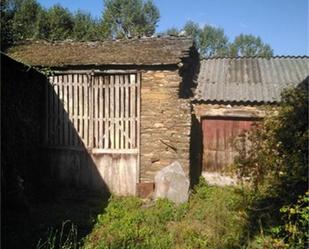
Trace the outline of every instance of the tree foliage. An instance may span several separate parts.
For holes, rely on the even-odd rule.
[[[36,0],[5,0],[1,2],[1,41],[2,49],[6,49],[7,46],[11,45],[20,40],[31,39],[62,40],[68,39],[81,40],[98,40],[102,38],[102,31],[99,21],[92,18],[90,14],[86,12],[78,11],[76,13],[72,13],[67,9],[58,4],[55,5],[48,9],[44,9]]]
[[[141,0],[104,0],[105,9],[103,13],[103,19],[102,23],[103,27],[103,33],[106,37],[117,38],[124,38],[139,36],[150,36],[155,33],[155,28],[160,16],[159,11],[152,1],[148,0],[145,2]]]
[[[228,39],[224,33],[224,30],[221,28],[217,28],[209,25],[205,25],[200,32],[199,41],[201,52],[205,57],[222,57],[228,55]]]
[[[35,1],[37,0],[25,0],[23,1],[22,1],[19,7],[14,14],[13,21],[12,29],[13,29],[15,37],[15,39],[21,40],[29,38],[33,38],[35,32],[36,24],[37,17],[41,10],[41,6]]]
[[[163,33],[159,33],[159,35],[166,35],[164,34],[171,36],[178,36],[180,32],[177,28],[173,27],[168,29],[164,32]]]
[[[194,38],[197,47],[202,57],[223,57],[254,56],[269,57],[273,55],[273,51],[269,45],[262,42],[261,38],[250,35],[246,35],[242,34],[236,37],[233,42],[229,42],[229,40],[225,33],[223,28],[207,25],[201,26],[196,23],[192,21],[187,21],[182,29],[172,28],[162,33],[164,34],[171,35],[177,35],[181,34],[181,31],[185,31],[186,35]]]
[[[273,55],[273,51],[269,45],[262,42],[261,38],[251,35],[240,34],[239,36],[235,37],[234,41],[233,42],[230,46],[230,55],[234,57],[241,56],[253,56],[270,57]]]
[[[1,41],[2,49],[5,49],[19,40],[32,39],[61,40],[70,39],[79,41],[96,40],[100,40],[106,38],[121,38],[135,36],[151,36],[155,31],[156,25],[160,17],[159,11],[152,1],[134,0],[125,1],[123,0],[106,0],[102,20],[95,20],[90,14],[79,10],[75,13],[71,13],[68,9],[57,4],[48,9],[44,9],[36,0],[3,0],[1,3]]]
[[[13,17],[14,15],[14,11],[9,4],[7,0],[2,0],[4,1],[0,1],[0,5],[1,23],[1,44],[2,48],[6,46],[7,44],[11,44],[13,41],[12,22]]]
[[[61,5],[57,4],[48,10],[47,15],[48,24],[50,33],[49,35],[49,39],[54,40],[63,40],[72,37],[74,24],[72,15],[71,14],[68,9],[62,7]]]
[[[95,40],[99,38],[100,38],[100,29],[101,27],[98,21],[93,19],[89,13],[78,10],[73,19],[74,21],[73,32],[73,36],[74,40],[83,41]]]

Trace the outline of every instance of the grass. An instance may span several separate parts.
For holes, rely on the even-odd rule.
[[[85,240],[84,249],[122,249],[128,248],[132,249],[155,248],[161,249],[174,248],[178,249],[187,248],[198,249],[198,248],[221,249],[241,248],[247,238],[247,218],[245,210],[246,204],[242,194],[238,189],[229,187],[224,188],[207,186],[205,182],[201,182],[195,189],[188,203],[177,206],[169,201],[164,199],[153,202],[146,202],[134,197],[112,197],[104,213],[99,215],[95,227]]]
[[[111,196],[109,200],[100,195],[96,195],[92,193],[79,191],[71,192],[65,191],[55,199],[48,202],[36,204],[28,215],[18,213],[10,215],[10,226],[5,226],[5,248],[67,249],[154,249],[239,249],[263,249],[267,248],[280,249],[287,248],[283,240],[272,235],[273,228],[262,221],[260,216],[252,215],[254,199],[250,194],[236,187],[222,187],[208,186],[202,179],[192,192],[188,202],[180,205],[176,205],[166,199],[160,199],[156,201],[149,200],[145,201],[135,197],[121,197]],[[252,228],[252,222],[256,223],[258,230]],[[277,217],[268,217],[269,222]]]

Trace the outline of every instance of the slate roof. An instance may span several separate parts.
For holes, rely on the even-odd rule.
[[[33,42],[27,42],[23,44],[17,45],[9,49],[7,53],[13,58],[24,63],[34,66],[55,67],[77,65],[163,65],[178,64],[182,58],[188,57],[190,52],[194,45],[193,40],[185,37],[159,37],[154,38],[145,38],[95,42],[75,42],[69,41],[48,43],[43,41]]]
[[[291,57],[273,57],[268,59],[255,57],[221,58],[206,59],[201,61],[200,70],[198,78],[198,85],[195,91],[194,100],[212,102],[245,102],[268,103],[275,103],[280,101],[280,94],[284,88],[291,86],[295,86],[304,81],[309,74],[309,57]]]

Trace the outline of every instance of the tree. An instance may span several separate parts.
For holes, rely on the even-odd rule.
[[[228,39],[224,33],[224,30],[221,28],[217,28],[209,25],[205,25],[200,28],[198,24],[191,21],[189,21],[185,24],[184,29],[187,35],[195,39],[196,44],[202,57],[215,57],[226,56],[228,53]]]
[[[48,20],[48,14],[47,10],[43,9],[38,13],[37,20],[36,22],[34,38],[37,39],[49,39],[51,31],[51,29]]]
[[[161,34],[159,35],[165,35],[174,36],[178,36],[180,32],[177,28],[173,27],[171,28],[170,28]]]
[[[12,22],[12,27],[14,34],[16,40],[20,40],[24,39],[33,38],[35,33],[36,23],[37,18],[41,10],[41,6],[35,1],[37,0],[24,0],[20,2],[15,2],[15,11],[14,16]]]
[[[261,38],[251,35],[239,34],[241,35],[237,36],[232,44],[230,44],[230,54],[232,57],[243,56],[253,56],[270,57],[273,55],[273,51],[269,45],[262,42]]]
[[[201,31],[201,30],[198,24],[193,22],[194,21],[187,21],[185,25],[184,26],[183,30],[185,31],[186,35],[191,37],[194,38],[196,42],[198,42],[200,37],[199,38]]]
[[[148,0],[145,2],[142,0],[104,0],[105,10],[103,14],[103,19],[102,23],[103,27],[103,33],[105,37],[114,38],[121,38],[126,37],[126,38],[138,36],[151,36],[155,32],[155,28],[160,16],[159,11],[152,1]]]
[[[68,9],[62,7],[61,5],[57,4],[48,10],[47,15],[48,24],[50,32],[49,39],[54,40],[62,40],[66,39],[71,38],[73,30],[74,23],[72,15],[69,11]]]
[[[229,55],[228,46],[228,39],[224,33],[224,30],[221,28],[217,28],[209,25],[205,25],[201,27],[196,23],[192,21],[187,21],[182,30],[188,36],[192,37],[195,41],[197,47],[202,57],[220,57]],[[162,34],[171,35],[179,35],[180,31],[176,28],[170,28]]]
[[[7,0],[5,0],[0,2],[0,6],[1,22],[1,50],[4,50],[8,45],[13,43],[12,21],[14,15],[14,13],[12,9],[11,9],[9,4]]]
[[[100,27],[99,26],[99,22],[93,19],[90,14],[79,10],[74,16],[73,20],[74,20],[73,34],[73,38],[76,40],[81,41],[94,40],[98,40],[100,37],[99,31]]]
[[[200,46],[201,54],[206,57],[222,57],[228,55],[228,39],[224,33],[224,30],[221,28],[217,28],[209,25],[205,25],[202,29],[199,36],[199,42]]]
[[[198,24],[192,21],[187,21],[183,28],[183,29],[187,35],[193,38],[200,53],[201,57],[221,57],[228,56],[232,57],[243,56],[254,56],[269,57],[273,55],[273,51],[269,45],[262,42],[261,38],[250,35],[246,35],[242,34],[236,37],[233,43],[230,43],[228,38],[225,34],[223,29],[221,28],[214,27],[210,25],[199,26]],[[171,28],[161,34],[172,35],[178,35],[180,32],[180,30],[176,28]]]

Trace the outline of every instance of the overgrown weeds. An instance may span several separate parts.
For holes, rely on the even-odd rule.
[[[63,222],[60,231],[57,229],[50,229],[47,231],[47,235],[45,239],[40,239],[37,245],[36,244],[36,249],[75,249],[79,248],[80,243],[78,241],[77,233],[77,229],[75,225],[69,220]]]
[[[194,249],[203,248],[240,248],[246,233],[246,216],[241,191],[234,188],[228,188],[212,187],[207,185],[202,179],[191,196],[189,202],[178,206],[165,199],[159,200],[152,204],[144,203],[139,199],[134,197],[112,197],[104,214],[98,216],[98,220],[95,228],[86,240],[85,245],[86,249],[98,248],[102,249],[107,248],[111,249],[132,248],[156,248],[160,249],[171,248],[190,248]]]
[[[252,238],[249,242],[249,248],[288,248],[299,249],[308,248],[308,235],[309,209],[303,207],[306,202],[308,206],[308,197],[306,193],[308,190],[308,143],[309,139],[308,114],[308,105],[309,101],[308,86],[308,78],[294,89],[287,89],[282,95],[282,103],[277,107],[276,114],[268,115],[258,128],[251,131],[248,136],[241,137],[238,142],[238,156],[235,161],[235,165],[238,175],[242,181],[246,180],[250,189],[251,204],[248,210],[249,222],[249,228]],[[244,146],[249,140],[250,146]]]

